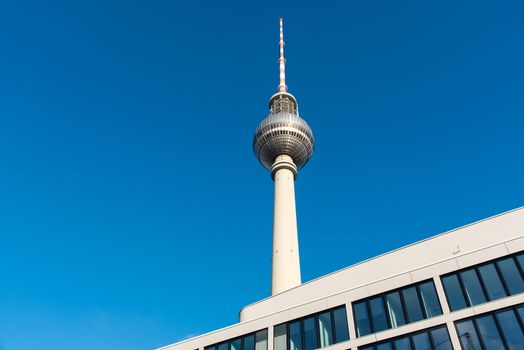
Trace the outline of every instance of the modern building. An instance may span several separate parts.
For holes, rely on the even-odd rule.
[[[275,184],[275,197],[273,247],[272,295],[240,310],[240,323],[161,348],[163,350],[313,350],[317,349],[342,350],[352,349],[371,350],[524,349],[524,207],[441,234],[362,262],[314,280],[301,284],[294,193],[294,181],[299,169],[304,166],[312,154],[314,146],[313,134],[305,121],[299,117],[297,101],[287,90],[285,83],[285,67],[283,33],[281,20],[280,43],[280,83],[278,92],[270,98],[270,114],[260,125],[255,133],[254,150],[262,165],[271,171]]]

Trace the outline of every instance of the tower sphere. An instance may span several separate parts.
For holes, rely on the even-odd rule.
[[[270,103],[270,115],[262,121],[256,129],[253,142],[253,148],[255,155],[259,161],[266,169],[271,170],[273,164],[277,156],[282,155],[289,155],[298,169],[302,168],[307,162],[313,153],[314,147],[314,137],[311,129],[304,119],[300,118],[297,111],[297,102],[293,95],[286,92],[280,92],[272,96]]]

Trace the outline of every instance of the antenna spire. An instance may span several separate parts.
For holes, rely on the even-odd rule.
[[[285,66],[284,49],[283,28],[283,19],[281,16],[280,21],[280,35],[279,48],[280,50],[279,63],[280,79],[278,89],[279,92],[287,92],[287,87],[285,81]]]

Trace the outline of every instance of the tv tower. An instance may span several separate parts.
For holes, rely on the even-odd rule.
[[[300,285],[301,280],[294,184],[299,169],[305,165],[313,153],[314,145],[314,138],[311,130],[307,123],[299,115],[297,102],[294,96],[288,92],[285,80],[285,67],[283,31],[283,21],[280,17],[280,39],[279,44],[280,54],[279,59],[280,81],[278,87],[278,92],[271,97],[269,103],[270,112],[268,117],[263,120],[256,129],[253,142],[253,150],[260,163],[267,169],[271,171],[271,175],[275,185],[274,198],[274,214],[272,264],[271,294],[274,295]]]

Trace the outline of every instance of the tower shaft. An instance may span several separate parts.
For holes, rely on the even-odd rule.
[[[298,171],[309,161],[314,149],[314,137],[311,129],[304,119],[299,116],[297,99],[287,90],[285,71],[283,22],[280,18],[279,65],[280,76],[278,92],[271,97],[269,103],[269,114],[256,128],[253,140],[253,150],[257,158],[266,169],[271,170],[271,174],[274,181],[274,212],[271,293],[273,295],[284,292],[301,284],[301,279],[294,182]]]
[[[291,157],[286,155],[280,155],[276,159],[272,168],[272,172],[274,180],[274,214],[273,237],[272,270],[271,294],[274,295],[297,286],[301,284],[300,262],[299,255],[298,236],[295,199],[294,181],[297,171],[295,166]]]

